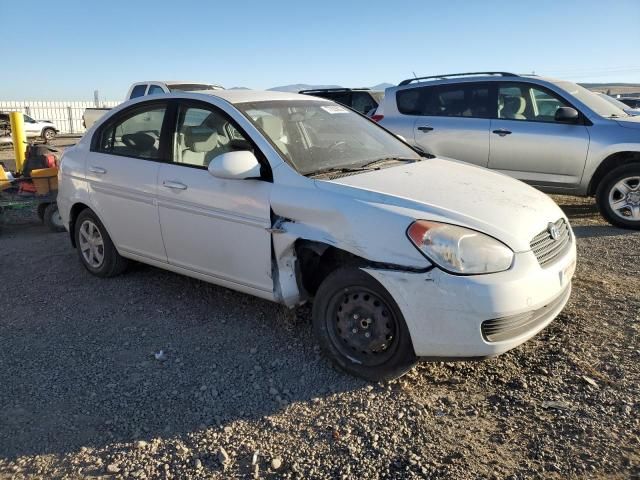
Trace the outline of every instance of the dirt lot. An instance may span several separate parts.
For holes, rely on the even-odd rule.
[[[65,234],[50,233],[31,215],[11,215],[0,233],[0,479],[18,478],[251,478],[257,470],[258,478],[640,478],[640,235],[606,226],[591,203],[571,198],[560,199],[578,236],[579,261],[571,301],[559,318],[533,340],[509,353],[485,362],[421,364],[401,380],[387,384],[368,384],[335,371],[320,354],[311,334],[308,309],[302,308],[292,314],[268,302],[139,264],[122,276],[108,280],[95,279],[82,268]],[[154,354],[162,350],[166,359],[157,361]]]

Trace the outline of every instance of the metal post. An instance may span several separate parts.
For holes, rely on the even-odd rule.
[[[21,172],[24,165],[26,154],[26,137],[24,127],[24,118],[22,112],[10,112],[10,119],[13,145],[14,149],[16,169],[16,172]]]
[[[73,118],[72,111],[72,107],[70,106],[67,107],[68,113],[69,124],[70,126],[69,133],[74,133]]]
[[[99,99],[99,92],[98,90],[94,90],[94,107],[96,108],[100,108]]]

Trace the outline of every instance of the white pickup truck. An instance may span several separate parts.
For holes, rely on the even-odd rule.
[[[132,84],[128,91],[125,101],[142,96],[174,92],[178,91],[183,92],[194,92],[205,93],[208,91],[222,90],[225,88],[216,84],[209,84],[197,82],[181,81],[145,81]],[[97,120],[110,110],[110,108],[86,108],[83,114],[83,126],[87,129],[91,127]]]

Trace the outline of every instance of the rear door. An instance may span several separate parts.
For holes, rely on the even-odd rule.
[[[580,183],[584,169],[589,145],[589,132],[581,117],[577,123],[563,123],[555,120],[555,113],[559,107],[574,107],[569,102],[546,88],[525,82],[500,82],[497,99],[497,118],[492,119],[491,124],[489,168],[494,169],[536,186],[544,188],[572,188]]]
[[[208,165],[217,156],[229,151],[250,149],[259,155],[257,149],[223,111],[210,104],[184,101],[178,104],[176,127],[173,136],[174,140],[172,161],[161,165],[158,180],[158,203],[162,235],[170,264],[210,277],[211,281],[267,298],[273,299],[273,283],[271,267],[270,198],[272,182],[258,179],[234,180],[214,177],[207,170]]]
[[[166,262],[166,256],[160,230],[156,200],[159,165],[165,158],[165,144],[166,135],[162,135],[166,115],[167,103],[163,101],[149,101],[118,113],[97,130],[92,141],[91,151],[87,158],[87,175],[91,204],[120,252],[144,257],[158,261]]]
[[[413,125],[413,135],[415,143],[427,152],[439,156],[448,157],[486,167],[489,159],[489,141],[491,85],[484,83],[460,83],[448,85],[427,86],[401,90],[396,93],[398,109],[401,113],[415,118]]]

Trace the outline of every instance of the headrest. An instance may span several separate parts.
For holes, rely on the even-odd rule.
[[[524,98],[519,96],[509,96],[504,98],[504,103],[503,112],[505,110],[511,114],[522,114],[526,107],[526,103]]]
[[[194,127],[189,127],[184,130],[185,138],[185,144],[192,152],[208,152],[212,150],[217,146],[218,140],[218,134],[209,127],[198,126]]]
[[[258,118],[257,123],[272,140],[279,140],[283,135],[283,121],[279,118],[272,115],[264,116]]]

